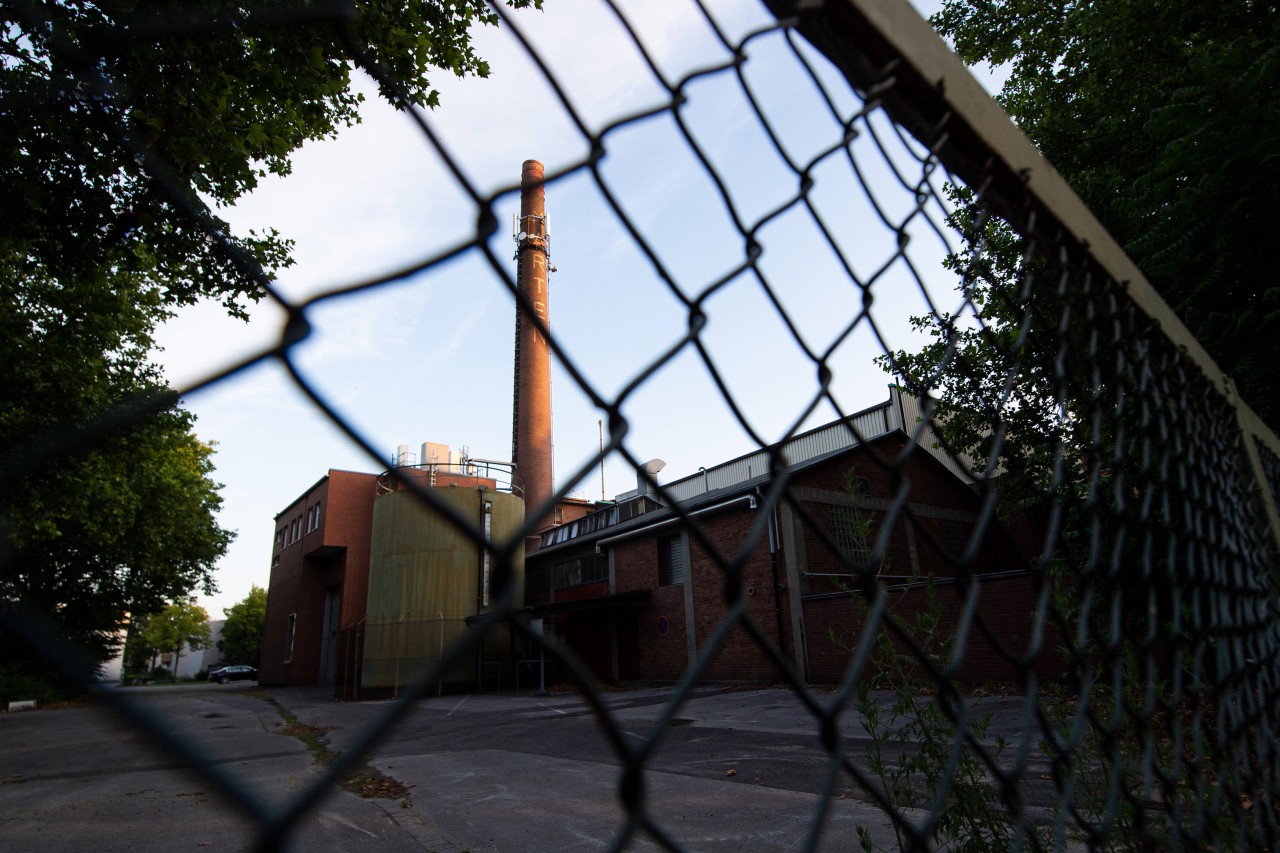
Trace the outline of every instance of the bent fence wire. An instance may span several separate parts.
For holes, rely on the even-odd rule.
[[[657,492],[722,579],[723,608],[650,735],[639,744],[621,734],[584,662],[519,619],[516,575],[526,535],[550,507],[529,508],[521,535],[492,544],[494,604],[470,630],[432,650],[424,673],[325,775],[277,814],[212,761],[200,771],[260,824],[259,847],[270,849],[414,707],[415,694],[435,692],[438,676],[504,624],[572,674],[625,768],[617,792],[626,815],[614,842],[620,848],[642,835],[677,850],[683,841],[646,797],[645,769],[677,709],[733,635],[744,635],[805,706],[830,758],[821,796],[815,798],[807,846],[819,843],[830,796],[852,784],[882,809],[903,847],[1033,848],[1269,849],[1277,837],[1277,623],[1275,610],[1277,442],[1092,219],[906,3],[771,1],[774,17],[743,33],[720,27],[717,11],[697,8],[709,38],[675,78],[623,11],[608,3],[658,98],[602,121],[575,108],[571,84],[525,32],[521,14],[497,9],[532,61],[583,155],[548,163],[547,192],[573,181],[589,181],[614,227],[631,241],[645,271],[681,306],[665,352],[638,354],[618,392],[609,392],[552,330],[553,357],[609,427],[603,454],[642,469],[645,455],[628,440],[628,406],[667,366],[694,356],[771,471],[756,523],[728,547],[657,482]],[[292,303],[267,280],[261,286],[288,314],[279,345],[232,365],[210,358],[211,383],[229,383],[262,359],[278,359],[318,410],[375,460],[385,458],[295,355],[316,311],[465,257],[483,259],[510,300],[524,310],[497,210],[519,191],[514,180],[487,194],[435,131],[435,115],[413,112],[426,157],[444,166],[456,186],[454,220],[477,223],[471,236],[397,272]],[[792,484],[781,442],[846,409],[840,400],[859,370],[887,373],[922,404],[922,418],[904,424],[905,446],[867,461],[893,490],[873,500],[852,480],[845,509],[825,515]],[[807,579],[812,604],[843,608],[827,644],[841,651],[831,685],[813,687],[814,671],[749,611],[741,573],[748,555],[772,534],[764,520],[784,507],[835,560]],[[669,234],[629,206],[609,159],[625,156],[631,133],[656,124],[668,130],[657,159],[687,160],[701,177],[679,189],[683,206],[707,208],[736,234],[737,256],[717,269],[668,263]],[[711,331],[744,318],[716,313],[723,295],[750,290],[757,311],[771,311],[789,348],[788,373],[755,384],[809,387],[777,431],[762,426]],[[963,460],[979,506],[974,527],[961,531],[924,524],[905,462],[917,446]],[[751,124],[786,179],[768,181],[728,169],[718,125],[697,120],[690,102],[707,85],[732,89],[732,122]],[[1007,690],[1024,697],[1018,742],[993,744],[967,699],[966,656],[979,645],[1000,662]],[[172,402],[165,398],[64,431],[27,455],[31,467]],[[889,529],[904,523],[917,529],[918,546],[946,553],[946,571],[923,577],[895,561]],[[987,603],[1012,573],[1028,592],[1028,631],[1013,643]],[[836,721],[860,713],[886,745],[915,741],[920,753],[890,758],[841,741]],[[785,97],[812,114],[776,117],[777,92],[752,70],[766,56],[804,84]],[[425,488],[404,485],[482,547],[483,532]],[[71,670],[75,654],[15,615],[11,626]],[[993,572],[986,543],[1008,532],[1021,564]],[[819,270],[784,248],[797,221],[825,263]],[[118,691],[113,705],[159,742],[167,734]],[[557,497],[589,488],[597,457],[559,479]],[[350,38],[350,60],[393,92],[395,87]],[[868,701],[868,687],[888,692],[899,717]],[[1023,794],[1032,785],[1051,789],[1047,806],[1030,806]],[[828,296],[806,303],[794,296],[820,278]],[[841,346],[854,338],[871,344],[859,366]],[[202,761],[191,743],[162,744]],[[861,442],[863,419],[845,426]],[[829,323],[814,334],[813,314]]]

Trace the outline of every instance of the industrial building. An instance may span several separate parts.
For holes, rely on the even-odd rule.
[[[982,499],[962,466],[941,449],[923,419],[919,401],[892,386],[887,402],[797,436],[784,443],[700,471],[655,490],[645,484],[613,506],[543,533],[539,549],[526,556],[526,612],[576,653],[599,679],[666,681],[677,679],[715,641],[720,645],[702,677],[722,681],[771,681],[786,667],[808,681],[833,684],[843,677],[864,618],[854,591],[861,563],[871,562],[900,616],[907,617],[922,604],[925,577],[932,577],[945,621],[956,619],[964,591],[980,583],[983,631],[975,631],[958,678],[976,682],[1013,681],[1018,660],[1033,640],[1036,591],[1028,569],[1036,534],[1026,518],[977,533]],[[790,498],[769,511],[765,497],[776,481],[785,479]],[[719,639],[725,618],[739,599],[745,601],[741,618]],[[776,451],[786,464],[774,471],[770,460]],[[1042,675],[1056,675],[1048,659],[1040,664]],[[697,536],[680,516],[696,522]],[[956,570],[967,551],[966,571]]]
[[[516,619],[570,651],[599,679],[674,681],[715,642],[704,679],[735,681],[773,680],[785,668],[812,682],[836,682],[843,676],[864,615],[854,591],[860,569],[871,565],[904,616],[920,605],[923,577],[932,577],[948,619],[955,619],[964,593],[979,585],[982,615],[965,652],[961,681],[1012,680],[1029,644],[1046,629],[1031,623],[1038,591],[1028,570],[1038,537],[1030,520],[1013,513],[1002,523],[979,524],[984,498],[963,465],[940,449],[919,401],[893,386],[885,403],[655,488],[662,462],[650,463],[634,490],[609,503],[553,498],[548,289],[549,243],[541,163],[526,160],[522,168],[520,213],[515,224],[517,304],[514,368],[512,459],[508,462],[456,457],[446,445],[424,444],[417,462],[403,445],[386,473],[368,474],[332,470],[277,516],[260,677],[267,684],[333,683],[338,696],[353,698],[392,694],[432,670],[492,605],[493,557],[485,542],[510,542],[525,529],[524,548],[502,564]],[[438,689],[495,687],[565,675],[509,624],[488,628],[479,642],[438,672]],[[781,502],[765,499],[783,481],[787,495]],[[1039,656],[1041,674],[1053,676],[1051,656]]]
[[[389,470],[379,475],[332,470],[277,516],[260,677],[267,684],[334,683],[337,695],[351,697],[393,693],[439,661],[441,653],[467,630],[466,619],[486,612],[490,605],[491,557],[484,541],[506,541],[519,534],[528,507],[542,518],[534,530],[586,514],[592,505],[577,499],[552,500],[550,350],[547,342],[549,245],[541,163],[531,160],[522,164],[521,209],[515,230],[519,300],[515,339],[515,377],[512,460],[507,462],[456,457],[445,444],[423,443],[418,462],[401,445]],[[440,687],[502,679],[514,669],[515,646],[502,631],[489,631],[472,659],[455,661],[439,679]],[[503,567],[514,573],[515,604],[523,605],[522,553]],[[470,532],[446,516],[474,521]],[[414,492],[432,494],[430,502],[419,500]]]

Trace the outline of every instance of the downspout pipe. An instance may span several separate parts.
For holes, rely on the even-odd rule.
[[[785,653],[784,642],[784,616],[781,601],[781,594],[786,586],[779,581],[779,570],[780,532],[778,528],[777,513],[777,508],[773,507],[769,511],[768,528],[772,582],[773,586],[777,635],[779,648]],[[763,501],[763,495],[758,485],[755,492]]]

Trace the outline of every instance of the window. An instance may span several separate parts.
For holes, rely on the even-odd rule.
[[[947,555],[954,559],[959,559],[963,554],[968,544],[969,536],[969,526],[964,522],[953,519],[944,518],[939,520],[941,532],[941,542],[943,549]]]
[[[525,585],[526,601],[536,598],[541,598],[550,595],[551,589],[550,585],[553,572],[553,568],[542,566],[531,568],[526,572]]]
[[[319,523],[321,507],[319,501],[315,505],[308,510],[306,524],[305,532],[309,533],[319,528]]]
[[[650,496],[646,495],[629,500],[618,507],[618,520],[624,521],[640,516],[647,512],[659,509],[662,505]]]
[[[830,509],[831,533],[844,556],[856,562],[865,562],[870,554],[870,546],[874,536],[871,512],[862,511],[853,506],[832,505]]]
[[[686,575],[684,553],[680,536],[659,539],[657,543],[658,551],[659,577],[659,586],[665,586],[675,585],[684,583]]]
[[[553,571],[553,582],[556,589],[571,587],[608,580],[608,560],[606,556],[592,553],[584,556],[555,564]]]
[[[286,631],[285,644],[284,663],[291,663],[294,642],[294,638],[297,613],[292,613],[288,615]]]
[[[852,490],[855,495],[865,497],[870,496],[871,492],[870,488],[869,479],[862,477],[855,477],[852,483]]]
[[[488,545],[491,541],[493,505],[491,501],[483,501],[483,526],[484,546],[482,546],[482,575],[481,579],[482,605],[487,607],[490,603],[490,591],[491,557]]]

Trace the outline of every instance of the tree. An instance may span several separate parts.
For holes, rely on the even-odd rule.
[[[174,410],[142,422],[129,431],[17,484],[18,490],[3,502],[11,532],[2,590],[5,601],[20,601],[53,619],[63,632],[104,662],[120,643],[119,631],[127,614],[142,615],[160,610],[166,600],[196,591],[215,592],[214,567],[234,536],[216,523],[219,485],[210,480],[212,448],[192,435],[190,414]]]
[[[1272,425],[1280,425],[1280,383],[1272,366],[1280,359],[1280,291],[1260,247],[1275,224],[1280,164],[1272,153],[1280,139],[1280,113],[1269,94],[1280,81],[1280,16],[1272,6],[1237,0],[1211,7],[1184,0],[1161,4],[1020,0],[946,0],[932,21],[966,62],[1003,65],[1010,74],[997,98],[1132,257],[1238,386],[1244,398]],[[1034,515],[1056,513],[1057,560],[1080,569],[1108,550],[1108,542],[1090,538],[1090,527],[1117,538],[1114,554],[1139,546],[1134,536],[1123,546],[1125,516],[1138,506],[1105,486],[1120,471],[1126,488],[1155,493],[1168,486],[1138,460],[1160,458],[1152,436],[1179,432],[1168,421],[1174,389],[1164,389],[1165,406],[1141,406],[1142,379],[1126,372],[1158,358],[1125,336],[1094,344],[1079,324],[1060,329],[1061,319],[1106,309],[1090,304],[1079,271],[1041,254],[995,217],[986,217],[970,192],[957,187],[955,222],[968,247],[949,260],[978,323],[942,316],[917,317],[914,323],[934,341],[916,352],[896,352],[882,361],[914,391],[938,397],[938,420],[952,450],[993,464],[1006,505]],[[1144,537],[1170,535],[1159,515],[1140,520]],[[1078,357],[1096,346],[1108,353],[1090,361]]]
[[[20,0],[0,6],[0,170],[7,199],[0,211],[0,360],[6,367],[0,386],[0,610],[24,603],[105,661],[115,649],[127,613],[137,619],[197,590],[214,591],[213,568],[232,536],[217,525],[218,487],[212,480],[211,446],[196,439],[190,414],[151,402],[160,413],[78,437],[76,431],[146,400],[163,399],[168,390],[151,358],[154,328],[180,306],[216,298],[235,316],[261,295],[276,271],[290,264],[290,243],[277,233],[234,235],[215,210],[247,194],[264,174],[288,174],[291,152],[357,121],[361,97],[351,86],[354,67],[377,69],[382,93],[399,106],[437,104],[428,73],[487,74],[488,67],[470,46],[470,26],[498,22],[482,1],[349,4],[287,0],[273,3]],[[0,635],[0,670],[41,671],[24,648]],[[513,0],[513,6],[537,5],[537,0]]]
[[[165,606],[159,613],[151,614],[139,636],[144,647],[152,651],[153,655],[169,652],[175,654],[171,671],[176,676],[183,646],[188,646],[193,650],[199,650],[209,642],[210,630],[207,612],[189,599],[181,599]]]
[[[1280,221],[1277,209],[1280,187],[1280,106],[1272,94],[1280,87],[1280,11],[1272,4],[1238,0],[1212,4],[1183,0],[1155,3],[1013,0],[946,0],[932,22],[966,62],[1005,65],[1010,73],[997,99],[1098,217],[1239,388],[1244,399],[1274,427],[1280,426],[1280,380],[1273,366],[1280,362],[1280,291],[1265,247]]]
[[[427,76],[432,69],[485,76],[489,68],[470,46],[469,27],[499,20],[483,1],[323,4],[295,0],[266,4],[225,2],[139,4],[130,0],[89,3],[34,1],[3,6],[1,114],[6,117],[0,162],[10,201],[1,214],[7,253],[63,284],[105,274],[113,294],[142,297],[149,315],[208,296],[219,299],[234,313],[243,313],[242,300],[258,298],[272,271],[288,263],[289,243],[274,232],[237,238],[209,206],[229,204],[253,189],[264,174],[288,174],[291,154],[305,142],[324,138],[357,121],[361,95],[351,88],[353,60],[384,73],[382,91],[398,105],[434,106],[439,99]]]
[[[1228,715],[1232,690],[1248,696],[1257,686],[1237,664],[1253,637],[1224,629],[1212,614],[1241,606],[1242,592],[1204,574],[1206,563],[1240,572],[1249,559],[1230,534],[1231,498],[1199,488],[1203,464],[1192,451],[1217,413],[1175,350],[1124,310],[1125,299],[1074,261],[988,217],[971,192],[956,188],[954,221],[966,247],[950,258],[968,316],[930,315],[914,321],[933,340],[915,352],[895,352],[883,360],[913,392],[936,396],[935,420],[950,450],[975,458],[1000,511],[1036,522],[1040,539],[1026,558],[1067,650],[1068,677],[1081,689],[1048,749],[1055,762],[1075,768],[1080,820],[1110,830],[1119,845],[1157,847],[1186,829],[1115,793],[1160,776],[1168,815],[1205,817],[1197,798],[1205,790],[1223,791],[1222,803],[1252,802],[1233,770],[1245,757],[1227,747],[1212,755],[1179,755],[1189,712]],[[1274,222],[1280,117],[1267,94],[1280,82],[1275,7],[1243,2],[1207,7],[1180,0],[1165,4],[946,0],[934,23],[966,61],[1009,65],[1001,102],[1132,257],[1263,417],[1280,423],[1273,365],[1280,354],[1280,295],[1260,247]],[[1196,829],[1203,845],[1252,821],[1248,805]],[[1155,713],[1142,702],[1160,696]]]
[[[226,618],[217,646],[224,660],[235,663],[259,665],[266,611],[267,595],[266,590],[254,585],[246,598],[223,611]]]

